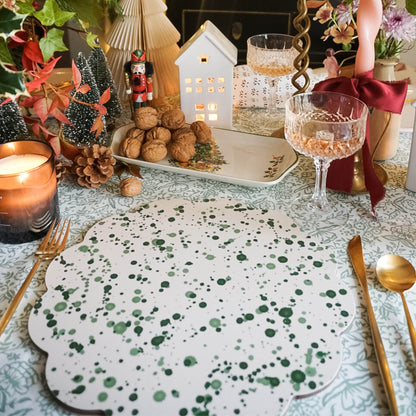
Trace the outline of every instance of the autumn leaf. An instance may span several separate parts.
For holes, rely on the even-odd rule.
[[[33,80],[26,83],[26,86],[29,92],[31,92],[38,89],[41,89],[42,85],[45,83],[52,73],[53,70],[56,64],[59,60],[62,57],[58,57],[50,61],[37,72],[32,73]]]
[[[44,64],[43,55],[38,42],[32,41],[28,41],[23,48],[22,61],[23,66],[26,70],[30,71],[34,70],[35,66],[34,63]]]
[[[107,108],[104,106],[99,104],[95,104],[94,107],[98,112],[101,115],[106,115],[107,113]]]
[[[59,121],[60,121],[63,123],[73,126],[73,125],[70,121],[65,115],[59,108],[56,107],[51,109],[50,110],[49,114]]]
[[[33,107],[33,104],[41,98],[44,96],[39,94],[35,94],[28,97],[27,97],[21,101],[20,101],[19,105],[23,106],[21,107],[29,108]]]
[[[84,94],[85,94],[91,90],[91,87],[89,85],[85,84],[83,85],[79,88],[77,90],[77,94],[78,92]]]
[[[101,116],[97,116],[97,118],[95,119],[93,124],[90,130],[90,132],[96,132],[95,137],[98,137],[101,133],[104,127],[104,124]]]
[[[46,97],[43,97],[39,99],[33,104],[33,109],[35,112],[39,117],[42,123],[44,123],[48,117],[49,113],[49,108],[52,100]]]
[[[62,92],[58,90],[55,95],[54,100],[55,101],[57,101],[57,105],[64,108],[67,108],[70,102],[70,99],[67,93],[68,92],[62,91]]]
[[[136,165],[134,165],[128,164],[128,166],[130,174],[131,174],[140,178],[140,179],[144,179],[143,178],[140,172],[140,167]]]
[[[111,97],[110,87],[108,87],[103,93],[100,98],[98,104],[104,104],[109,101],[109,100]]]
[[[77,91],[80,86],[82,78],[81,79],[81,74],[79,70],[75,64],[74,59],[72,62],[72,73],[74,85],[74,86]]]
[[[51,146],[53,149],[58,158],[61,152],[61,143],[59,138],[56,134],[55,136],[50,137],[48,141]]]

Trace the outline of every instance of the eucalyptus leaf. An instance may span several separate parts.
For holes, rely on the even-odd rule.
[[[0,63],[0,90],[2,95],[7,96],[14,96],[20,94],[26,93],[26,90],[23,79],[23,72],[14,72],[7,69]]]
[[[53,55],[57,51],[67,51],[68,49],[64,43],[63,40],[64,31],[56,28],[51,28],[48,32],[46,37],[40,39],[39,44],[45,62],[49,60]]]
[[[10,36],[15,32],[21,30],[23,22],[26,16],[24,15],[18,14],[4,7],[0,8],[0,36],[5,39],[6,39]]]
[[[75,13],[61,10],[58,5],[54,0],[46,0],[43,7],[40,11],[35,12],[34,15],[44,26],[53,26],[51,25],[61,26],[74,17]]]

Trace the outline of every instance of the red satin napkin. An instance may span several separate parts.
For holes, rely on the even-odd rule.
[[[344,77],[345,76],[327,79],[318,83],[314,86],[313,91],[328,91],[344,93],[357,98],[364,102],[370,107],[385,111],[396,113],[401,113],[405,101],[408,85],[408,81],[400,81],[388,82],[375,80],[373,76],[372,70],[352,78]],[[366,187],[370,195],[371,204],[373,212],[375,207],[385,196],[385,188],[376,175],[373,165],[369,144],[370,136],[368,119],[367,121],[366,138],[362,149],[363,159],[363,165]],[[354,156],[350,156],[349,158],[334,160],[331,164],[328,171],[327,187],[331,189],[350,193],[352,188],[354,165]]]

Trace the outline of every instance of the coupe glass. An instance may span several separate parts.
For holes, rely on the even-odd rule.
[[[313,158],[316,170],[316,177],[314,191],[309,201],[300,199],[296,200],[293,206],[295,214],[307,228],[317,230],[342,225],[348,220],[348,212],[342,204],[331,206],[327,198],[326,187],[327,171],[332,160],[345,158],[351,156],[361,148],[365,139],[368,108],[363,102],[349,95],[333,92],[309,92],[292,96],[286,103],[285,110],[285,136],[287,140],[296,151]]]
[[[293,61],[299,53],[293,46],[293,37],[289,35],[283,34],[269,33],[271,34],[261,34],[250,37],[247,41],[247,65],[256,73],[266,76],[270,89],[270,94],[268,98],[268,113],[275,113],[277,108],[277,90],[278,78],[283,75],[291,74],[295,69],[293,65]]]

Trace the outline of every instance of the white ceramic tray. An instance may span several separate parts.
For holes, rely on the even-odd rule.
[[[300,232],[291,219],[281,212],[253,209],[229,199],[208,199],[198,202],[179,200],[159,200],[140,207],[138,211],[104,219],[90,229],[81,243],[67,249],[52,262],[46,273],[47,291],[35,304],[29,319],[29,333],[35,343],[47,353],[46,378],[51,391],[60,400],[72,408],[105,412],[111,414],[140,415],[278,415],[285,412],[292,398],[316,393],[326,387],[336,376],[342,361],[340,335],[352,321],[355,309],[352,295],[339,280],[333,255],[316,241]]]
[[[298,157],[296,153],[285,139],[250,134],[231,130],[217,129],[212,129],[213,136],[223,159],[225,163],[219,166],[217,170],[211,172],[186,168],[176,165],[172,165],[172,159],[169,155],[161,161],[156,163],[147,162],[140,159],[132,159],[124,157],[118,155],[119,146],[128,131],[135,124],[129,124],[116,130],[114,134],[111,148],[116,159],[134,165],[159,169],[204,178],[241,185],[255,187],[264,187],[276,184],[298,164]]]

